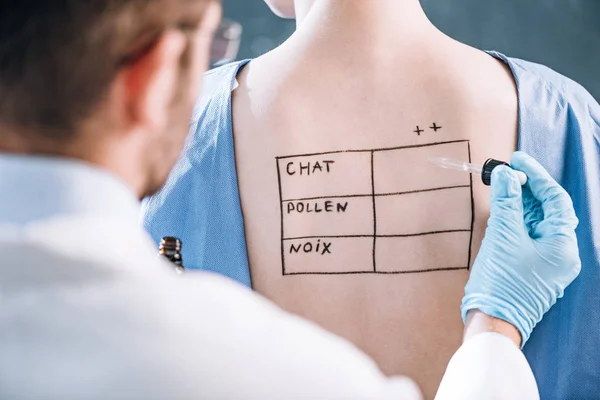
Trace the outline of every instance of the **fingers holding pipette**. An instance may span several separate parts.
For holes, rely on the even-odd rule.
[[[543,212],[541,216],[542,220],[537,225],[536,230],[536,236],[544,236],[545,232],[539,230],[548,230],[558,232],[563,229],[574,230],[578,224],[578,220],[575,214],[572,201],[570,197],[567,193],[550,175],[537,161],[525,153],[521,152],[515,152],[511,159],[511,164],[513,168],[526,174],[528,178],[527,188],[540,205]]]

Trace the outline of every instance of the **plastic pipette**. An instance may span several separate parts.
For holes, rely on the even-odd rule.
[[[508,163],[493,159],[488,159],[483,165],[479,165],[448,158],[430,158],[429,160],[433,163],[443,168],[448,169],[481,175],[482,181],[485,185],[490,186],[491,181],[492,170],[501,165],[510,166]],[[527,177],[522,171],[515,171],[519,178],[521,185],[525,185],[527,181]]]

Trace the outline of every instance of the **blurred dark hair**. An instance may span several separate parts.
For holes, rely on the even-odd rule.
[[[102,102],[119,68],[148,51],[166,29],[174,27],[186,30],[196,30],[209,0],[0,0],[0,127],[43,135],[52,140],[68,140],[74,136],[77,126],[89,116]]]

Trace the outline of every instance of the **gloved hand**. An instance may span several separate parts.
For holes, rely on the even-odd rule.
[[[462,317],[465,323],[468,311],[477,309],[490,316],[509,322],[521,332],[523,346],[528,339],[534,327],[564,293],[564,289],[578,276],[581,266],[575,230],[578,224],[571,198],[534,159],[524,153],[519,152],[512,154],[511,167],[525,173],[529,180],[522,188],[514,170],[505,166],[494,168],[492,175],[490,216],[482,246],[473,266],[461,307]]]

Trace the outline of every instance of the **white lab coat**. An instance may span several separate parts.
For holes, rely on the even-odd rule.
[[[191,273],[177,277],[169,263],[157,257],[155,247],[137,225],[137,205],[131,195],[120,189],[103,190],[101,182],[95,182],[94,207],[72,213],[67,212],[18,224],[0,224],[0,399],[12,400],[27,399],[111,399],[389,399],[416,400],[421,398],[418,388],[409,378],[385,378],[372,360],[349,343],[304,320],[286,313],[249,290],[223,278],[204,273]],[[439,400],[537,399],[537,389],[533,375],[522,353],[509,339],[497,334],[482,334],[466,342],[451,361],[438,396]],[[123,206],[117,210],[112,206],[119,197]]]

